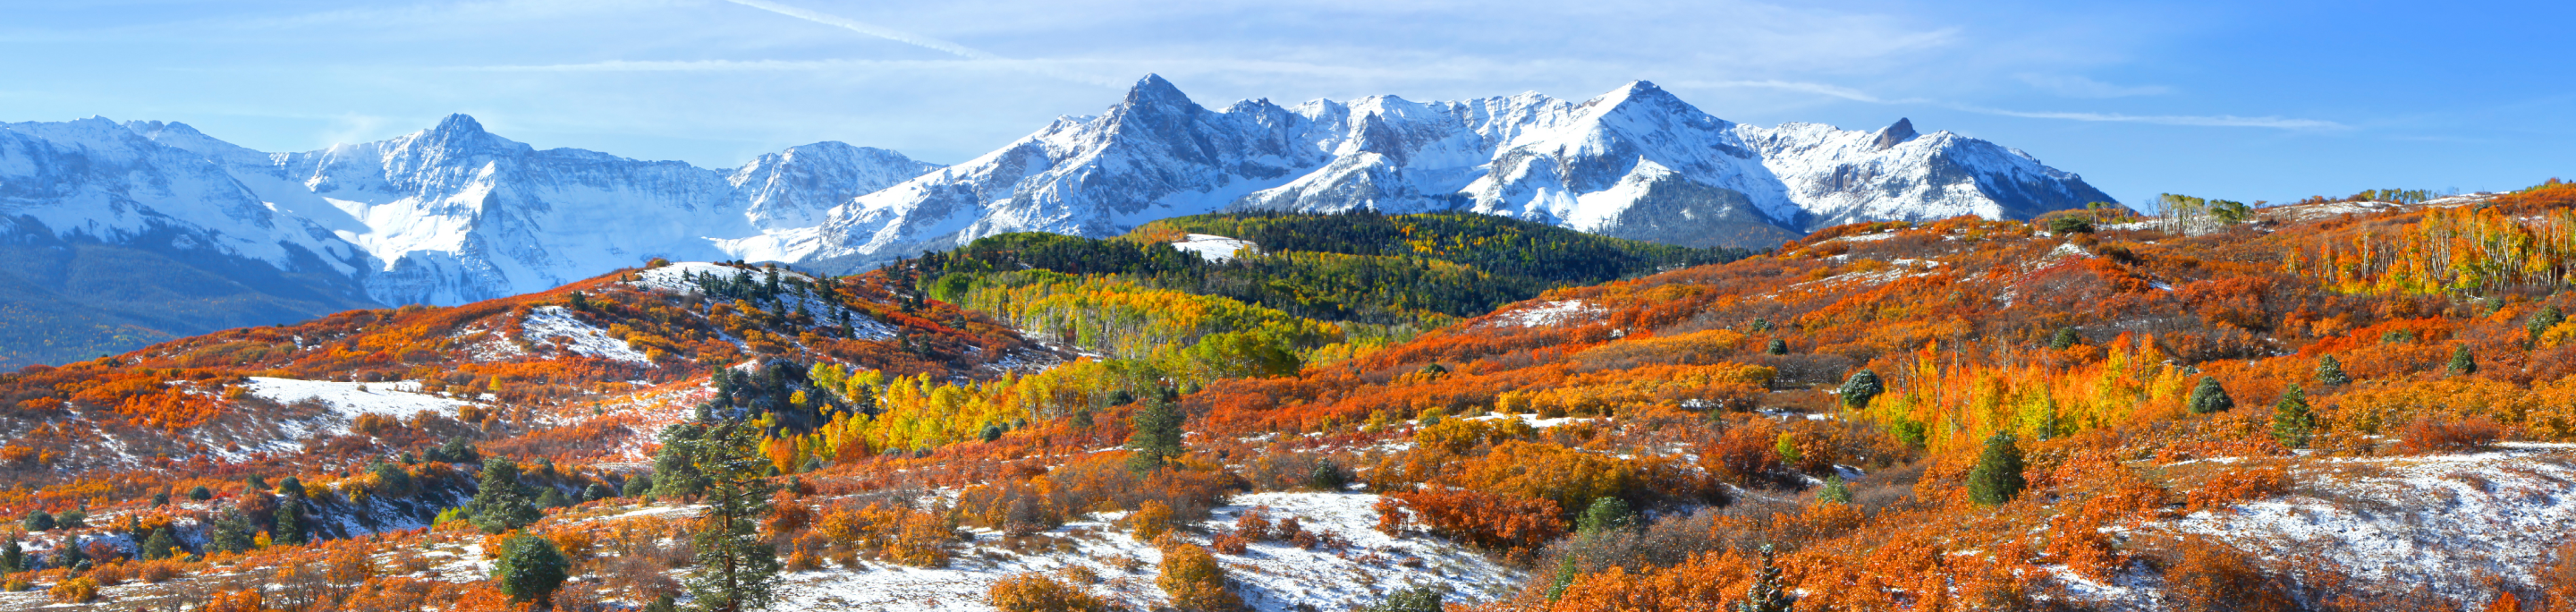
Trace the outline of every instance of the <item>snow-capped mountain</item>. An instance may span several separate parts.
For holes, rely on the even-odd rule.
[[[657,256],[678,259],[780,260],[772,234],[814,226],[831,205],[937,168],[891,152],[826,141],[763,156],[729,173],[668,161],[639,161],[578,149],[541,150],[488,133],[473,118],[455,114],[429,129],[399,138],[301,153],[263,154],[215,141],[179,124],[134,124],[135,131],[217,161],[266,202],[314,222],[369,255],[376,266],[364,277],[368,293],[383,303],[454,304],[541,290]]]
[[[1164,217],[1238,210],[1421,212],[1459,210],[1505,215],[1609,235],[1687,245],[1769,246],[1827,225],[1866,220],[1940,218],[1966,214],[2013,219],[2112,198],[2022,152],[1945,132],[1919,134],[1904,120],[1876,132],[1797,123],[1768,128],[1724,122],[1643,81],[1579,102],[1532,93],[1454,102],[1416,102],[1390,96],[1280,106],[1267,100],[1241,101],[1218,111],[1199,106],[1166,80],[1149,75],[1099,117],[1062,117],[1044,129],[964,164],[944,168],[887,151],[827,142],[790,148],[727,171],[571,149],[539,150],[489,133],[464,114],[404,137],[295,153],[264,153],[217,140],[181,123],[102,120],[0,125],[0,247],[36,253],[87,253],[85,261],[21,257],[27,284],[0,283],[0,309],[53,299],[55,313],[84,312],[61,304],[88,291],[62,269],[112,270],[149,286],[156,266],[190,266],[195,300],[258,306],[200,324],[168,324],[139,309],[123,320],[79,324],[201,333],[201,326],[283,322],[368,303],[448,305],[541,290],[653,258],[786,262],[841,273],[1007,231],[1041,231],[1106,237]],[[284,303],[226,297],[292,295]],[[128,306],[154,303],[132,292]],[[0,324],[0,346],[15,332]]]
[[[2113,199],[2071,174],[2048,167],[2023,152],[1947,132],[1918,134],[1906,119],[1874,132],[1795,123],[1769,128],[1724,122],[1641,80],[1589,100],[1566,101],[1534,93],[1456,102],[1415,102],[1391,96],[1279,106],[1266,100],[1241,101],[1219,111],[1201,107],[1160,77],[1148,76],[1100,117],[1066,117],[991,154],[862,197],[839,208],[796,259],[852,267],[1014,230],[1110,235],[1156,218],[1228,210],[1338,211],[1364,207],[1390,212],[1464,210],[1517,217],[1610,235],[1689,245],[1769,246],[1824,226],[1866,220],[1942,218],[1967,214],[2011,219]]]

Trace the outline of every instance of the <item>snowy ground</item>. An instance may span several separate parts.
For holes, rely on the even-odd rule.
[[[2492,594],[2487,577],[2529,585],[2533,569],[2550,560],[2554,548],[2567,543],[2576,519],[2576,453],[2564,446],[2527,444],[2484,453],[2401,457],[2303,459],[2293,466],[2294,490],[2290,495],[2211,510],[2146,526],[2141,530],[2206,535],[2274,559],[2310,554],[2330,562],[2362,584],[2427,585],[2440,594],[2479,606]],[[2150,579],[2142,576],[2113,585],[2083,583],[2077,591],[2132,608],[2153,608]]]
[[[1197,254],[1211,262],[1223,262],[1235,257],[1241,249],[1250,249],[1257,246],[1248,241],[1222,236],[1202,234],[1188,234],[1184,241],[1169,243],[1176,249]]]
[[[1264,505],[1271,520],[1294,516],[1310,531],[1332,533],[1350,544],[1340,550],[1304,550],[1282,542],[1255,543],[1242,555],[1217,554],[1246,603],[1257,611],[1341,610],[1376,601],[1389,593],[1416,584],[1443,588],[1451,602],[1485,601],[1503,596],[1520,581],[1519,573],[1445,541],[1415,537],[1395,538],[1374,531],[1376,495],[1323,493],[1263,493],[1238,496],[1207,524],[1212,529],[1229,529],[1239,512]],[[1168,603],[1154,581],[1160,554],[1152,547],[1096,520],[1073,523],[1044,535],[1070,543],[1051,552],[1010,553],[999,546],[999,535],[985,532],[947,568],[930,569],[875,565],[859,571],[829,569],[793,574],[778,609],[887,611],[986,610],[986,590],[997,580],[1022,571],[1059,572],[1070,566],[1085,567],[1100,578],[1089,590],[1134,609],[1150,609]]]
[[[531,310],[522,322],[523,337],[536,344],[551,345],[560,341],[564,349],[580,355],[646,364],[651,362],[644,353],[636,350],[626,341],[609,336],[606,331],[582,321],[562,306],[545,306]]]
[[[1580,300],[1561,301],[1537,303],[1526,308],[1500,314],[1495,324],[1526,327],[1547,326],[1574,319],[1598,316],[1603,310]]]
[[[301,380],[250,376],[248,388],[253,395],[283,404],[312,399],[330,408],[337,418],[333,426],[344,427],[362,413],[407,418],[425,410],[453,416],[456,408],[474,403],[421,393],[419,381],[363,383]]]

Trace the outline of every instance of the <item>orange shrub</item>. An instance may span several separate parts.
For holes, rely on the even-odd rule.
[[[2221,473],[2188,493],[2186,513],[2224,506],[2237,502],[2264,498],[2287,492],[2292,485],[2291,478],[2285,469],[2278,467],[2245,467]]]
[[[1040,573],[1028,572],[1009,576],[993,584],[988,591],[987,603],[1001,612],[1107,612],[1113,608],[1105,601],[1091,595],[1080,588]]]
[[[2411,454],[2476,451],[2489,448],[2503,436],[2503,428],[2491,420],[2483,418],[2470,418],[2457,421],[2422,419],[2413,422],[2401,432],[2397,447],[2400,452]]]
[[[1381,499],[1376,508],[1380,515],[1379,531],[1395,534],[1417,523],[1423,528],[1477,547],[1505,553],[1510,556],[1524,556],[1565,533],[1560,506],[1555,502],[1545,499],[1467,490],[1429,490],[1420,492],[1392,493]]]

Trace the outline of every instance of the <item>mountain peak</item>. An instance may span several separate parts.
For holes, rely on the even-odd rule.
[[[444,118],[435,126],[429,129],[433,132],[453,134],[476,134],[485,133],[483,126],[471,116],[461,113],[455,113]]]
[[[1874,150],[1884,150],[1911,139],[1919,135],[1908,118],[1900,118],[1894,123],[1879,131],[1874,143]]]
[[[1124,105],[1132,106],[1142,103],[1191,104],[1187,96],[1175,86],[1157,74],[1148,73],[1132,87],[1125,100]]]

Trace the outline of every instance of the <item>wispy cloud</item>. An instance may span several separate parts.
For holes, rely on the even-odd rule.
[[[842,28],[870,36],[903,43],[951,54],[970,59],[1001,59],[997,55],[948,41],[870,24],[847,18],[763,0],[728,0],[734,4],[750,7],[820,24]]]
[[[1122,82],[1067,70],[1047,68],[1038,64],[1024,63],[950,41],[875,25],[839,16],[762,0],[727,0],[732,3],[798,19],[848,30],[865,35],[933,50],[976,61],[1004,62],[1038,75],[1080,83],[1110,87],[1125,86]]]
[[[2171,88],[2159,85],[2123,86],[2074,75],[2053,75],[2025,73],[2016,76],[2022,81],[2038,89],[2066,97],[2087,98],[2114,98],[2165,94],[2171,92]]]
[[[1867,103],[1893,105],[1926,105],[1973,113],[2024,118],[2215,127],[2247,127],[2304,130],[2338,130],[2351,128],[2344,124],[2323,120],[2275,117],[2245,117],[2230,115],[2203,116],[2183,115],[2133,115],[2117,113],[2026,111],[1988,107],[1923,98],[1885,98],[1850,88],[1820,83],[1794,81],[1762,80],[1758,81],[1689,81],[1672,83],[1676,87],[1695,88],[1757,88],[1801,92]]]

